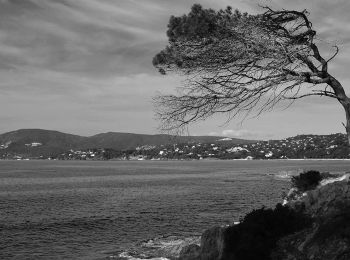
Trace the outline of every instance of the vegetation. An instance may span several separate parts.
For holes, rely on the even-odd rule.
[[[300,191],[303,192],[309,190],[315,189],[318,185],[322,179],[322,177],[319,171],[309,170],[311,171],[304,172],[297,176],[293,176],[291,182],[292,180],[292,187],[296,188]]]
[[[323,96],[337,99],[345,110],[347,122],[345,126],[350,141],[350,100],[346,95],[343,87],[339,81],[331,75],[328,69],[328,64],[338,53],[338,47],[332,45],[334,51],[330,58],[326,59],[322,56],[318,46],[318,39],[309,19],[307,11],[276,11],[266,7],[264,13],[256,15],[250,15],[236,11],[229,7],[224,10],[203,9],[201,5],[195,4],[187,15],[176,17],[172,16],[169,21],[167,34],[169,41],[168,45],[154,57],[153,64],[163,74],[173,72],[188,76],[186,83],[179,91],[177,95],[161,95],[155,98],[157,114],[162,123],[162,128],[166,130],[178,129],[198,120],[202,120],[219,113],[227,114],[229,120],[240,113],[247,114],[253,111],[258,114],[271,109],[279,102],[285,100],[291,101],[310,96]]]
[[[177,160],[212,159],[302,159],[312,158],[333,159],[349,158],[349,153],[345,135],[341,134],[334,134],[332,135],[301,135],[281,140],[259,141],[246,141],[243,143],[236,143],[240,140],[222,139],[219,137],[215,137],[211,140],[201,140],[205,142],[199,142],[199,140],[176,140],[180,142],[171,144],[167,143],[158,145],[154,144],[143,145],[128,149],[118,149],[98,147],[92,145],[88,149],[80,148],[77,144],[75,148],[67,149],[67,145],[51,147],[49,141],[38,146],[28,146],[22,142],[13,142],[7,145],[0,145],[0,159],[16,159],[20,158],[41,159],[84,160],[92,160],[129,159],[133,160],[142,159]]]
[[[225,244],[230,246],[225,249],[226,254],[225,259],[252,260],[269,260],[272,251],[275,247],[278,240],[284,236],[301,230],[311,225],[312,220],[308,217],[278,203],[275,209],[267,209],[263,208],[255,210],[245,216],[241,223],[227,228],[225,234]]]

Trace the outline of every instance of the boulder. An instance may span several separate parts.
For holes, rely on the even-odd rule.
[[[216,226],[207,230],[202,234],[201,239],[201,260],[222,260],[224,256],[224,250],[225,246],[224,235],[225,227]]]
[[[192,245],[188,245],[184,247],[183,247],[180,253],[179,260],[201,260],[201,251],[200,246],[195,244],[190,244]]]

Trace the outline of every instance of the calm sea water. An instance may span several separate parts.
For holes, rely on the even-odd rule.
[[[254,208],[264,206],[272,206],[281,201],[281,193],[289,189],[290,185],[288,179],[284,178],[287,174],[295,174],[303,170],[314,169],[322,171],[343,172],[350,170],[350,161],[277,161],[135,161],[131,162],[115,161],[100,162],[84,161],[0,161],[0,259],[138,259],[171,256],[185,242],[195,242],[203,230],[211,226],[230,224]]]

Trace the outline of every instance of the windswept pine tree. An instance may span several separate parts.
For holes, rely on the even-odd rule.
[[[224,10],[203,9],[201,5],[195,4],[189,14],[177,17],[172,16],[169,21],[167,34],[169,41],[168,45],[154,57],[153,64],[163,74],[173,72],[188,76],[185,85],[179,91],[177,95],[158,95],[155,99],[157,113],[162,123],[162,128],[168,130],[178,129],[192,122],[205,119],[219,113],[226,113],[230,119],[238,114],[260,113],[269,110],[282,100],[294,100],[311,96],[321,96],[337,99],[345,110],[346,118],[345,128],[350,142],[350,99],[346,94],[342,85],[329,71],[328,64],[337,55],[339,50],[337,46],[329,46],[332,54],[327,59],[321,53],[319,46],[319,40],[306,11],[290,11],[286,10],[278,11],[266,7],[263,14],[250,15],[228,7]]]

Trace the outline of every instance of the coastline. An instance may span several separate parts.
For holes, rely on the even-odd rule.
[[[32,159],[28,158],[24,159],[4,159],[0,158],[0,161],[77,161],[81,162],[85,161],[90,162],[97,161],[102,162],[100,161],[109,162],[118,161],[128,162],[126,161],[135,162],[150,161],[154,162],[161,161],[212,161],[350,161],[350,158],[310,158],[282,159],[277,159],[279,158],[273,159],[226,159],[214,158],[192,159],[141,159],[143,160],[135,159],[131,159],[127,160],[121,159],[112,159],[106,160],[92,159],[84,160],[74,159],[70,160],[50,159],[40,159],[36,158]]]
[[[246,215],[240,223],[227,226],[218,226],[210,227],[202,233],[200,245],[194,244],[186,246],[181,250],[178,260],[221,260],[244,259],[259,259],[272,260],[291,259],[295,260],[310,259],[331,260],[350,259],[350,232],[348,220],[350,216],[350,176],[346,173],[340,178],[329,174],[323,177],[320,172],[311,170],[298,176],[298,183],[294,182],[292,188],[285,199],[286,203],[282,204],[278,203],[273,209],[255,209]],[[317,180],[313,177],[320,176]]]

